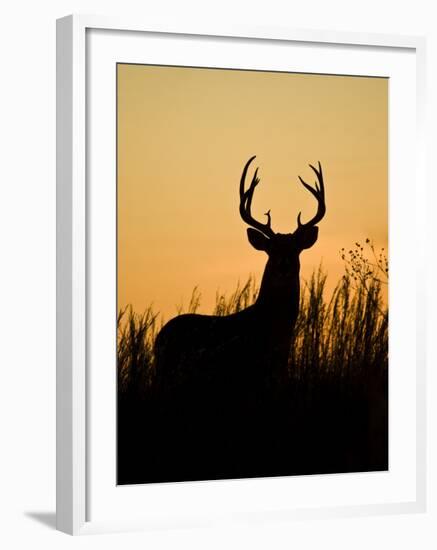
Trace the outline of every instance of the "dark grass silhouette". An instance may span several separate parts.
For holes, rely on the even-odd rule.
[[[221,375],[213,378],[187,377],[177,391],[165,391],[160,383],[154,353],[154,343],[162,323],[150,307],[140,316],[129,308],[120,312],[118,320],[118,484],[308,474],[387,470],[388,466],[388,311],[382,300],[382,287],[388,274],[385,257],[376,255],[372,243],[368,244],[374,258],[368,261],[360,244],[349,251],[340,251],[346,263],[346,273],[328,298],[325,289],[327,276],[320,268],[302,287],[299,311],[290,343],[286,370],[274,388],[267,383],[265,391],[253,385],[254,372],[240,373],[235,384],[234,370],[238,368],[239,356],[235,361],[227,354],[228,364],[215,364],[213,370]],[[231,296],[217,295],[213,314],[220,317],[244,311],[256,301],[258,290],[252,277],[244,286],[239,286]],[[195,288],[187,313],[196,313],[200,304],[200,292]]]

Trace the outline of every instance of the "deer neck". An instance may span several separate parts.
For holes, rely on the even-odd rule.
[[[297,256],[290,274],[286,277],[280,276],[269,258],[263,276],[256,304],[257,309],[261,310],[267,321],[272,325],[283,322],[288,326],[294,323],[298,315],[300,296],[300,287],[299,280],[300,266],[299,257]]]

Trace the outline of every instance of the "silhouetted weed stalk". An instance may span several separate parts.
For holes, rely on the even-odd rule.
[[[154,362],[153,351],[154,342],[160,327],[158,320],[158,314],[154,313],[150,305],[143,314],[136,314],[130,305],[119,312],[117,320],[117,364],[118,388],[123,392],[134,392],[140,394],[151,382],[153,375],[153,366]]]
[[[341,249],[340,254],[345,263],[345,273],[328,298],[325,291],[327,275],[321,267],[313,273],[310,280],[302,283],[300,311],[296,324],[288,363],[290,379],[299,380],[306,383],[316,383],[326,377],[367,379],[378,375],[385,376],[388,365],[388,309],[382,298],[382,285],[388,284],[388,264],[384,249],[378,252],[368,238],[363,246],[359,243],[349,250]],[[119,388],[123,394],[134,393],[139,396],[153,383],[154,369],[153,344],[163,322],[150,306],[143,314],[137,314],[129,307],[119,312],[117,351]],[[238,312],[253,304],[258,294],[258,286],[251,275],[243,286],[239,284],[231,296],[217,292],[213,315],[227,315]],[[177,314],[198,312],[201,300],[199,289],[195,286],[187,309],[179,306]],[[370,251],[371,259],[366,256],[365,249]]]

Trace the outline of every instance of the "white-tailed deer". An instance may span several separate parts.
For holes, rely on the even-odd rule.
[[[157,337],[155,347],[157,383],[165,392],[190,387],[189,394],[204,393],[210,395],[215,392],[225,401],[234,397],[237,401],[243,392],[249,392],[252,396],[279,383],[287,371],[288,357],[300,301],[299,274],[300,267],[299,256],[302,251],[314,245],[318,236],[317,224],[325,215],[325,194],[322,169],[319,161],[318,168],[309,165],[317,177],[315,187],[310,186],[299,176],[300,183],[317,199],[317,213],[308,223],[301,223],[301,213],[297,217],[297,229],[291,234],[275,233],[272,228],[270,211],[266,212],[267,219],[266,223],[259,222],[252,216],[251,207],[255,189],[259,182],[258,167],[254,173],[249,188],[245,190],[245,180],[254,156],[245,164],[240,183],[240,202],[239,209],[241,217],[248,226],[247,234],[250,244],[256,249],[267,253],[268,258],[256,302],[245,310],[228,316],[214,316],[194,314],[183,314],[172,319],[163,327]]]

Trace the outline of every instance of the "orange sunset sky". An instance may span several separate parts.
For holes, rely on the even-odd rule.
[[[252,209],[255,218],[265,222],[263,213],[271,209],[273,230],[287,234],[295,230],[297,213],[302,210],[302,220],[307,221],[316,212],[316,200],[299,184],[298,175],[313,185],[314,175],[307,164],[321,162],[325,179],[327,214],[320,223],[319,239],[313,248],[301,253],[301,278],[305,280],[320,263],[326,268],[331,289],[345,271],[338,251],[370,237],[378,248],[388,246],[388,79],[376,78],[118,64],[117,68],[118,166],[118,307],[132,304],[135,311],[141,312],[152,303],[155,311],[161,312],[166,320],[176,315],[178,306],[188,304],[193,287],[198,286],[202,296],[200,312],[211,313],[217,290],[230,293],[252,273],[260,283],[267,256],[248,245],[246,225],[240,218],[238,189],[241,172],[248,158],[255,154],[261,182],[256,189]]]

